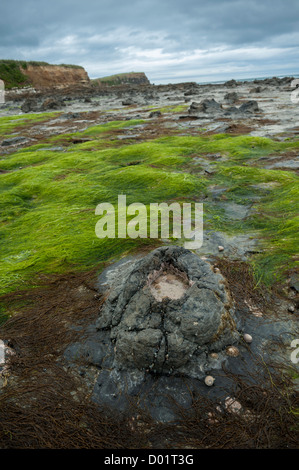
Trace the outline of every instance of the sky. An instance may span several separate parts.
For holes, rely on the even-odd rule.
[[[1,0],[0,17],[0,59],[35,60],[58,64],[64,63],[82,65],[91,79],[124,72],[145,72],[151,83],[159,84],[191,81],[206,82],[269,76],[291,76],[299,73],[299,0],[132,0],[128,2],[116,0]]]

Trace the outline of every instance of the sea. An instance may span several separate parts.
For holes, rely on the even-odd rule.
[[[238,82],[251,82],[255,80],[263,80],[275,77],[273,75],[271,76],[267,76],[248,78],[232,78]],[[221,84],[225,83],[231,79],[225,79],[227,80],[211,81],[198,81],[196,82],[200,85],[211,84]],[[299,74],[284,74],[282,75],[275,75],[276,78],[293,77],[294,79],[299,78]]]

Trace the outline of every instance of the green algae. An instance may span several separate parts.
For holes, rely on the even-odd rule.
[[[25,114],[27,115],[21,114],[18,116],[0,117],[0,137],[8,136],[12,134],[16,130],[20,130],[28,128],[32,124],[53,118],[57,117],[59,114],[59,112],[45,112],[47,113]]]
[[[20,151],[3,159],[1,163],[9,172],[1,175],[1,222],[0,226],[1,256],[1,290],[5,292],[24,286],[32,282],[35,275],[42,272],[60,272],[71,269],[87,269],[141,244],[139,240],[98,239],[95,235],[95,225],[98,219],[94,213],[96,205],[102,202],[117,204],[117,194],[128,194],[128,203],[139,202],[145,204],[168,201],[176,197],[191,197],[196,192],[200,193],[205,186],[204,182],[187,173],[179,172],[171,166],[173,159],[170,154],[169,168],[154,168],[149,165],[159,159],[163,146],[155,145],[146,150],[142,145],[137,148],[133,145],[125,148],[91,152],[72,150],[68,152],[54,152],[43,150],[38,152]],[[124,166],[141,154],[144,149],[144,164]],[[152,240],[143,240],[142,243],[152,243]],[[164,156],[163,167],[168,163]],[[26,168],[18,169],[26,163]]]
[[[94,140],[74,145],[68,144],[63,151],[50,151],[42,143],[3,157],[0,162],[0,168],[8,172],[0,175],[1,207],[0,232],[1,256],[0,272],[1,278],[1,293],[36,285],[39,273],[57,273],[72,270],[87,270],[153,241],[149,239],[98,239],[95,234],[95,224],[99,218],[95,214],[96,205],[102,202],[109,202],[116,205],[118,194],[127,194],[127,204],[139,202],[147,206],[154,202],[204,202],[204,219],[206,228],[232,233],[255,231],[261,239],[264,250],[251,259],[257,276],[270,284],[283,278],[285,271],[296,266],[296,253],[298,245],[298,178],[296,174],[286,171],[258,168],[259,157],[282,153],[299,146],[298,142],[276,142],[269,139],[247,136],[232,137],[224,134],[208,136],[166,136],[159,139],[107,148],[107,137],[114,129],[142,124],[141,120],[129,121],[119,121],[90,127],[84,131],[66,136],[89,136]],[[208,187],[212,184],[226,187],[225,197],[240,204],[249,204],[254,193],[260,197],[254,204],[254,211],[243,221],[232,221],[227,218],[223,209],[217,201],[210,202]],[[197,164],[195,172],[194,155],[209,160],[209,154],[220,153],[224,159],[213,161],[214,168],[211,174],[206,174]],[[253,185],[270,184],[269,191]]]

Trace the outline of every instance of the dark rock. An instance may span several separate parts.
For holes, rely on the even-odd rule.
[[[81,114],[79,113],[65,113],[67,114],[63,114],[62,113],[61,118],[68,119],[77,119],[81,117]]]
[[[40,101],[36,99],[32,98],[27,98],[21,107],[21,109],[24,113],[35,112],[40,110]]]
[[[197,90],[192,89],[187,91],[184,93],[184,96],[188,96],[192,95],[197,94]]]
[[[299,292],[299,275],[296,273],[292,273],[290,276],[290,287],[296,291],[298,294]]]
[[[212,269],[212,265],[187,250],[177,247],[163,247],[142,258],[141,254],[129,256],[106,268],[99,276],[96,287],[102,294],[109,296],[101,310],[97,325],[93,322],[83,329],[81,337],[76,342],[69,345],[64,354],[68,369],[82,378],[91,392],[91,398],[102,410],[134,413],[144,409],[157,422],[168,422],[181,417],[181,409],[189,410],[194,397],[207,397],[218,403],[226,396],[235,393],[235,384],[231,379],[230,372],[251,378],[259,366],[259,357],[266,361],[280,360],[280,353],[285,364],[289,358],[289,344],[296,335],[295,315],[286,314],[285,318],[275,322],[270,318],[256,317],[238,306],[238,299],[234,307],[223,276]],[[159,281],[159,267],[165,269],[170,262],[173,267],[172,275],[181,270],[193,282],[182,297],[158,301],[151,293]],[[249,347],[242,341],[238,342],[239,357],[229,357],[227,351],[219,350],[223,345],[238,341],[238,333],[233,322],[237,322],[237,328],[252,336],[253,340]],[[225,319],[221,324],[221,333],[208,339],[216,328],[223,306],[226,311]],[[215,233],[210,232],[212,246],[222,244],[227,252],[228,247],[220,233],[212,239]],[[213,387],[207,387],[203,379],[209,373],[216,379]],[[153,360],[149,368],[138,368],[136,363]],[[149,286],[148,281],[149,271],[158,275]],[[277,352],[277,339],[283,340],[282,348]],[[200,348],[192,354],[193,343]],[[168,361],[173,361],[173,370],[168,368]],[[239,238],[233,251],[241,244]],[[216,309],[214,294],[220,308]],[[197,326],[199,335],[192,334]],[[178,277],[182,284],[187,278]],[[140,339],[135,345],[132,337]],[[181,407],[178,411],[175,407],[175,402]],[[282,305],[285,311],[289,302]],[[216,320],[216,325],[211,321],[213,316]],[[199,318],[207,316],[206,322]],[[155,349],[157,339],[159,348]],[[200,290],[199,296],[194,294]],[[208,354],[212,351],[218,354]]]
[[[130,106],[136,104],[133,100],[129,98],[130,99],[123,100],[122,103],[123,106]]]
[[[224,115],[227,115],[239,113],[239,108],[232,106],[234,107],[230,107],[226,109]]]
[[[188,250],[178,247],[163,247],[155,250],[141,260],[135,263],[129,273],[114,285],[97,321],[96,326],[98,330],[104,330],[109,328],[111,341],[115,344],[114,368],[121,370],[147,370],[161,374],[170,374],[194,377],[202,376],[208,366],[207,353],[214,351],[222,351],[227,346],[239,341],[239,336],[233,303],[222,276],[213,272],[210,265]]]
[[[236,87],[237,85],[237,84],[236,80],[232,79],[233,80],[230,80],[226,82],[225,83],[224,85],[228,87]]]
[[[212,98],[213,99],[205,99],[199,103],[193,102],[191,104],[188,110],[189,115],[190,114],[205,113],[210,113],[221,112],[222,110],[222,106]]]
[[[159,111],[154,111],[149,114],[149,118],[159,117],[163,114]]]
[[[257,101],[253,100],[249,100],[251,101],[244,102],[239,108],[239,112],[246,112],[254,113],[259,111],[259,109]]]
[[[231,103],[235,103],[239,99],[239,95],[235,92],[228,92],[230,93],[226,93],[226,95],[224,97],[225,100]]]
[[[48,98],[43,101],[43,102],[40,109],[42,110],[55,109],[53,110],[59,109],[66,106],[64,102],[61,98]]]
[[[19,136],[17,137],[10,138],[3,140],[3,141],[1,145],[4,146],[8,146],[13,145],[26,141],[26,137]]]

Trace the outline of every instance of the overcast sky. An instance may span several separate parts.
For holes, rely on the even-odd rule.
[[[38,60],[56,64],[71,63],[84,66],[91,79],[121,72],[144,71],[153,84],[186,81],[198,82],[280,75],[299,74],[299,0],[102,0],[1,0],[0,17],[0,58],[13,59]]]

